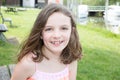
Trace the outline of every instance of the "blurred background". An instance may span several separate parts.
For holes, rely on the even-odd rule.
[[[67,7],[68,9],[72,11],[73,15],[75,18],[77,24],[77,28],[82,46],[83,48],[83,55],[82,59],[78,62],[78,69],[77,80],[120,80],[120,51],[120,0],[0,0],[0,66],[8,66],[11,64],[16,64],[16,59],[20,49],[23,42],[27,37],[39,12],[48,4],[52,3],[56,3],[61,4]]]

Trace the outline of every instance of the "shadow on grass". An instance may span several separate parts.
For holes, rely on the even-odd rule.
[[[0,66],[3,65],[5,65],[15,63],[17,54],[18,52],[18,48],[19,50],[18,45],[14,45],[7,42],[1,41],[0,39]]]

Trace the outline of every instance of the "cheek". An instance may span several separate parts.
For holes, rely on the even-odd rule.
[[[43,33],[42,37],[43,39],[43,41],[47,41],[50,37],[50,34]]]
[[[66,35],[66,39],[69,40],[70,40],[71,34],[72,33],[66,33],[68,34],[64,34]]]

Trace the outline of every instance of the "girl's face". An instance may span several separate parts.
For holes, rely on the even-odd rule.
[[[47,51],[47,53],[50,52],[60,55],[62,51],[67,45],[69,41],[71,33],[71,27],[72,29],[71,22],[71,21],[69,17],[59,12],[56,12],[54,13],[49,17],[45,26],[42,33],[42,38],[44,43],[44,47],[43,45],[45,51]]]

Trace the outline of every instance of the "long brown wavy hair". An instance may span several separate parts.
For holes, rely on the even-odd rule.
[[[48,59],[43,53],[42,51],[42,47],[44,44],[42,38],[41,40],[42,32],[43,30],[50,15],[51,16],[53,13],[58,12],[62,13],[67,16],[71,19],[71,24],[73,28],[74,26],[74,29],[72,29],[69,43],[68,44],[62,52],[60,56],[60,58],[61,62],[65,64],[69,64],[73,61],[81,58],[82,50],[82,49],[79,39],[78,33],[76,29],[76,24],[72,15],[70,11],[62,5],[58,4],[49,4],[43,9],[42,9],[38,15],[36,20],[34,24],[30,34],[29,33],[28,39],[27,39],[22,47],[22,48],[19,55],[18,56],[18,61],[20,61],[23,57],[31,52],[37,56],[35,57],[33,57],[33,61],[37,62],[41,62],[42,61],[44,57]],[[57,21],[57,18],[56,19]]]

